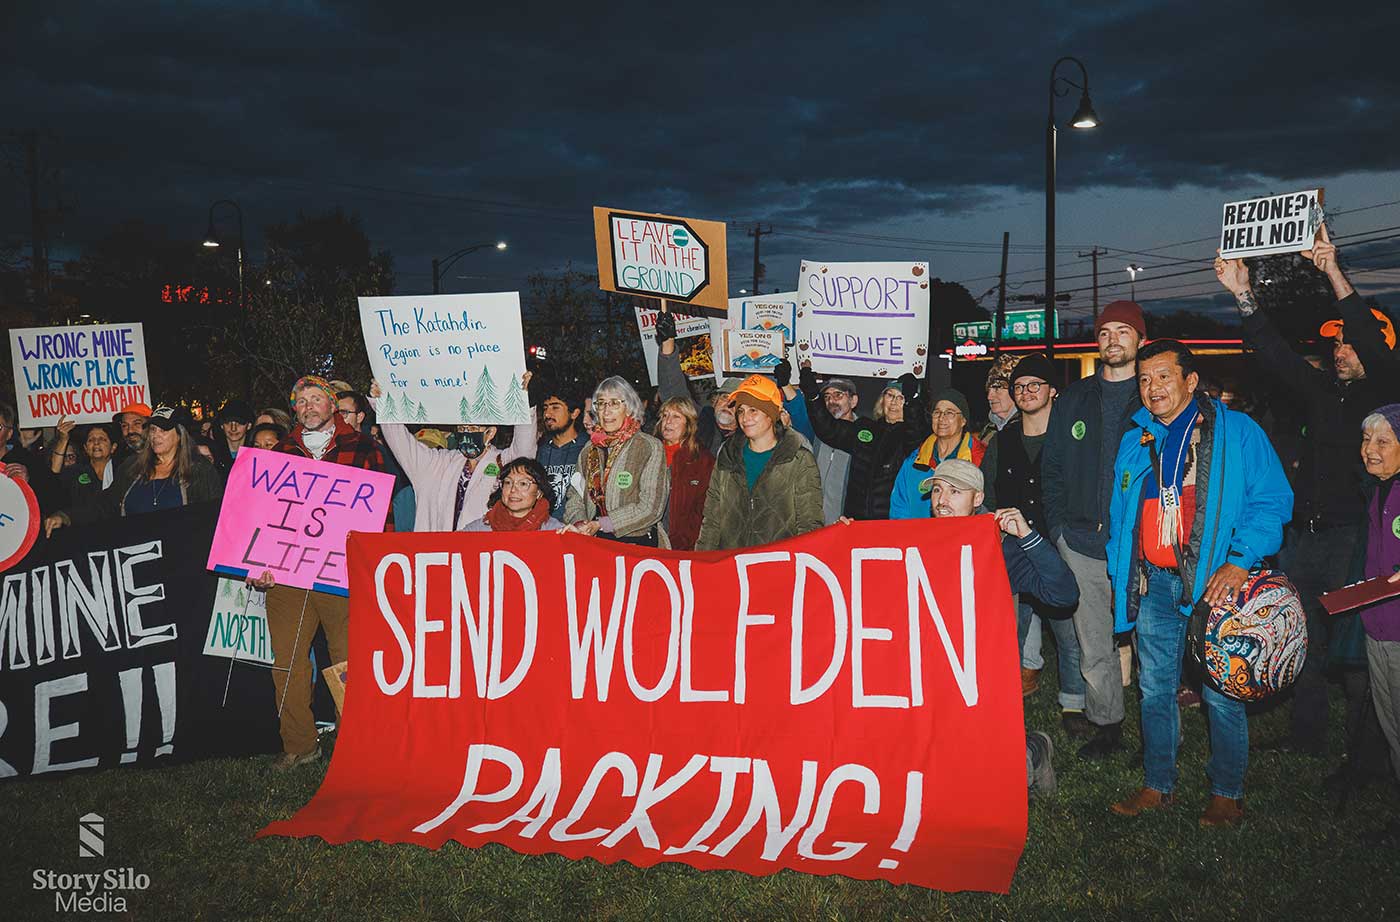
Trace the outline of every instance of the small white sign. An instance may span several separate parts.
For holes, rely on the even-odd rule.
[[[1323,208],[1323,189],[1318,189],[1227,203],[1223,206],[1221,234],[1219,244],[1220,255],[1227,259],[1261,256],[1304,251],[1311,248],[1324,219]]]
[[[519,296],[517,292],[359,298],[360,318],[371,370],[383,393],[378,405],[378,419],[391,422],[456,424],[465,423],[514,425],[526,422],[530,416],[527,396],[521,385],[525,363]]]
[[[724,337],[725,370],[745,376],[756,373],[768,373],[783,360],[783,333],[779,330],[725,329]]]
[[[207,655],[234,659],[271,666],[275,661],[267,620],[266,605],[266,593],[247,586],[244,581],[219,578],[213,610],[203,652]]]
[[[110,422],[113,416],[131,403],[154,405],[150,392],[142,327],[137,323],[16,329],[9,332],[20,428],[53,426],[64,416],[77,423]]]
[[[810,359],[814,372],[836,375],[896,378],[907,372],[922,377],[926,366],[929,319],[929,265],[922,262],[827,263],[803,260],[799,276],[797,320],[797,362]]]
[[[689,379],[700,379],[716,374],[711,332],[715,322],[705,317],[678,315],[676,319],[676,345],[683,371]],[[658,311],[649,308],[636,307],[635,312],[644,357],[652,386],[658,385],[657,371],[658,347],[655,337],[655,328]]]
[[[730,323],[735,329],[754,330],[776,330],[781,332],[786,345],[792,345],[796,339],[796,316],[798,305],[798,293],[794,291],[764,296],[730,299],[729,316]]]

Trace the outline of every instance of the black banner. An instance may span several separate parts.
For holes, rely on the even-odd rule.
[[[280,748],[271,678],[266,667],[236,663],[223,704],[230,660],[202,655],[218,578],[204,569],[219,507],[208,504],[64,529],[38,542],[22,562],[0,575],[0,778],[130,764],[140,766],[218,756],[272,752]]]

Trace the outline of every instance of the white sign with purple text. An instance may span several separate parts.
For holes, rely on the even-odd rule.
[[[799,276],[796,346],[799,360],[811,360],[813,371],[828,374],[895,378],[906,372],[921,376],[927,365],[929,317],[929,265],[922,262],[826,263],[803,260]]]

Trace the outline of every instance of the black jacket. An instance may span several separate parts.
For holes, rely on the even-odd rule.
[[[1033,462],[1024,446],[1023,419],[1018,414],[994,436],[998,446],[996,460],[995,495],[998,506],[1019,509],[1030,526],[1049,538],[1044,516],[1042,462],[1046,441],[1041,442],[1041,450]]]
[[[1365,379],[1344,383],[1339,381],[1332,370],[1316,369],[1294,350],[1262,309],[1242,319],[1246,340],[1263,359],[1262,363],[1297,403],[1305,422],[1297,476],[1294,483],[1295,501],[1292,522],[1301,529],[1351,525],[1365,516],[1364,468],[1358,456],[1363,418],[1380,406],[1400,400],[1400,382],[1395,381],[1395,360],[1385,344],[1379,323],[1355,292],[1337,304],[1344,324],[1346,342],[1354,347],[1368,374]]]
[[[906,401],[903,422],[891,423],[857,416],[854,420],[835,419],[826,408],[814,373],[808,367],[800,371],[801,390],[808,399],[808,414],[817,438],[827,445],[851,454],[843,514],[857,520],[889,518],[890,494],[902,463],[929,435],[928,416],[916,398]]]
[[[1123,434],[1130,428],[1132,415],[1142,404],[1135,390],[1121,419],[1104,422],[1101,409],[1102,377],[1097,373],[1069,385],[1057,399],[1053,407],[1041,458],[1044,519],[1048,537],[1055,539],[1064,536],[1068,544],[1079,553],[1106,560],[1105,548],[1109,535],[1108,521],[1109,497],[1113,473],[1112,462]],[[1108,469],[1101,469],[1105,439],[1110,447]]]

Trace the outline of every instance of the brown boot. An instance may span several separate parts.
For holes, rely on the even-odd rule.
[[[1172,794],[1165,794],[1154,789],[1143,787],[1136,792],[1130,797],[1111,806],[1112,811],[1120,815],[1129,816],[1136,816],[1145,811],[1170,806],[1173,802]]]
[[[1205,811],[1200,818],[1199,822],[1202,827],[1223,826],[1234,826],[1240,824],[1244,818],[1244,800],[1213,795]]]
[[[1022,666],[1021,671],[1022,687],[1023,697],[1028,697],[1036,692],[1039,686],[1040,669],[1029,669]]]

